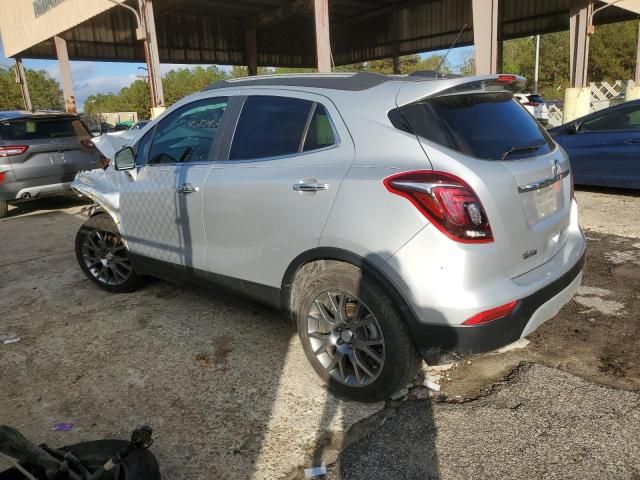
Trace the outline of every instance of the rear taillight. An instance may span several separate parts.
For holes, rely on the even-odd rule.
[[[84,139],[80,140],[80,143],[86,147],[91,149],[95,148],[95,146],[90,139]]]
[[[0,172],[0,184],[4,182],[5,178],[5,172]]]
[[[475,315],[463,322],[463,325],[477,325],[487,323],[504,317],[512,313],[516,306],[518,302],[517,301],[513,301],[508,303],[482,312]]]
[[[20,155],[26,152],[29,147],[24,145],[13,145],[11,146],[0,146],[0,157],[4,157],[15,156]]]
[[[429,171],[414,171],[403,173],[386,178],[384,184],[388,191],[406,198],[441,231],[446,235],[459,242],[470,243],[493,242],[493,236],[487,216],[479,199],[471,187],[458,177],[443,172]]]

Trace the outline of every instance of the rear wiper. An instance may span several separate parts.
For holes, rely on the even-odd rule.
[[[510,154],[515,153],[533,152],[539,149],[541,145],[536,146],[534,145],[531,145],[527,146],[515,146],[510,148],[503,152],[501,156],[501,160],[506,160],[504,159],[510,155]]]

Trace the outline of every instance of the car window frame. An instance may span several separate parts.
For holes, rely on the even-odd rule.
[[[585,122],[589,122],[600,119],[608,115],[619,113],[621,111],[625,111],[640,110],[640,106],[626,106],[625,107],[623,103],[620,108],[612,112],[604,112],[606,113],[595,112],[591,118],[586,118],[581,121],[579,125],[577,133],[601,134],[622,133],[627,132],[631,132],[640,133],[640,128],[635,129],[631,128],[618,129],[598,130],[591,130],[584,128]]]
[[[322,101],[319,96],[300,91],[290,90],[283,91],[275,90],[267,90],[253,89],[252,93],[243,91],[237,98],[237,104],[233,118],[228,119],[230,124],[224,143],[221,147],[219,160],[213,161],[218,164],[232,164],[245,163],[268,162],[314,154],[337,148],[342,145],[341,137],[336,126],[331,110],[326,103],[329,99]],[[245,104],[248,99],[257,96],[266,96],[290,98],[308,101],[312,104],[306,122],[298,149],[298,152],[288,154],[248,159],[230,159],[229,157],[241,115]],[[302,150],[307,137],[309,127],[318,104],[323,106],[327,114],[334,138],[334,143],[329,146],[318,149],[306,151]]]
[[[229,125],[230,111],[232,107],[237,101],[237,97],[233,91],[216,91],[215,94],[202,97],[186,102],[176,104],[175,108],[168,112],[154,124],[150,126],[149,132],[147,132],[136,141],[134,151],[136,155],[140,141],[149,134],[152,135],[150,147],[144,160],[144,164],[137,166],[137,168],[150,167],[161,167],[185,165],[209,165],[214,163],[218,155],[227,129]],[[154,142],[158,126],[163,122],[172,118],[180,112],[186,109],[193,108],[194,104],[225,97],[227,98],[227,105],[221,119],[217,134],[214,139],[208,153],[208,160],[183,162],[159,163],[149,164],[148,161],[150,152]]]

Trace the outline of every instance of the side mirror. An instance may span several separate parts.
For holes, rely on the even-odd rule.
[[[116,170],[130,170],[135,168],[135,156],[132,147],[126,147],[116,152],[114,160]]]
[[[573,134],[578,133],[580,129],[580,122],[574,122],[568,125],[567,131],[568,133]]]

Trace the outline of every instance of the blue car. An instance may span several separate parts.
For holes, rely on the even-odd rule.
[[[636,189],[640,189],[640,100],[634,100],[601,110],[549,130],[554,139],[565,149],[570,158],[574,174],[574,184]]]

